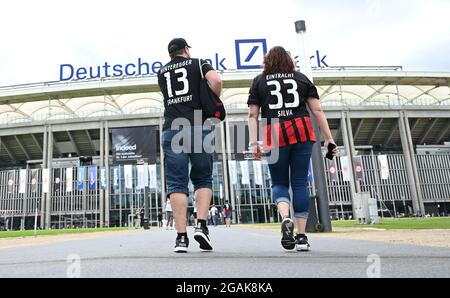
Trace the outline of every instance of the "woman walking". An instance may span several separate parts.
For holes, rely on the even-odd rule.
[[[255,159],[261,159],[262,149],[259,144],[257,136],[260,112],[267,123],[262,128],[263,138],[262,142],[264,151],[279,150],[279,159],[269,165],[272,182],[272,188],[273,198],[277,205],[279,214],[283,219],[281,228],[282,234],[281,244],[286,250],[310,251],[310,246],[306,233],[306,223],[308,218],[309,202],[309,193],[307,187],[307,176],[314,143],[321,140],[316,138],[311,120],[307,108],[309,106],[325,138],[325,148],[330,144],[335,144],[325,115],[320,104],[317,89],[305,75],[295,70],[294,62],[288,52],[283,47],[275,47],[265,56],[263,73],[256,77],[251,88],[248,102],[249,112],[250,146]],[[291,218],[290,211],[291,204],[293,205],[296,228],[296,235],[294,238],[294,222]],[[333,149],[333,156],[337,154],[337,149]],[[288,193],[291,186],[293,197]]]

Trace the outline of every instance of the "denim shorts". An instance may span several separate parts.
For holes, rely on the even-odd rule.
[[[190,132],[168,129],[164,130],[162,136],[162,145],[165,157],[165,170],[168,195],[175,193],[184,193],[188,196],[189,192],[189,178],[194,186],[194,191],[205,188],[212,189],[213,177],[212,179],[213,164],[214,132],[210,129],[204,129],[201,127],[191,127]]]

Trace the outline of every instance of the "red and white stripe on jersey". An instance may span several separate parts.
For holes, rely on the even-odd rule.
[[[270,124],[263,127],[264,134],[263,137],[263,145],[265,150],[273,149],[277,145],[281,148],[301,142],[303,143],[308,142],[316,142],[317,140],[311,120],[309,116],[303,116],[291,120],[287,120],[283,122],[276,122],[271,125]],[[278,142],[272,142],[274,136]]]

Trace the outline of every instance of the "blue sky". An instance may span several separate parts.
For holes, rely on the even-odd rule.
[[[446,0],[332,0],[276,0],[231,0],[220,2],[200,0],[186,1],[146,1],[142,0],[114,1],[100,1],[9,0],[0,2],[0,86],[59,80],[59,64],[72,64],[78,67],[103,65],[107,61],[112,64],[134,62],[140,57],[149,62],[167,61],[166,47],[169,39],[183,35],[193,47],[192,52],[194,56],[209,58],[217,53],[222,57],[227,57],[228,68],[233,68],[230,60],[234,53],[234,39],[267,38],[269,47],[281,44],[295,53],[296,47],[294,21],[305,18],[308,25],[308,37],[311,54],[318,50],[327,57],[327,63],[333,66],[362,65],[374,66],[389,65],[404,66],[406,70],[450,71],[450,22],[447,15],[450,10],[450,1]]]

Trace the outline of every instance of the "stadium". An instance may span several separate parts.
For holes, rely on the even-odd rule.
[[[132,225],[142,212],[152,225],[156,225],[158,213],[163,212],[166,197],[162,149],[159,141],[163,120],[163,103],[155,74],[131,77],[63,81],[0,87],[0,216],[2,229],[32,229],[36,222],[41,229],[54,229],[76,227],[112,227]],[[450,208],[450,73],[417,72],[405,71],[400,67],[332,67],[313,70],[314,80],[340,152],[335,165],[324,160],[331,216],[335,218],[350,218],[353,214],[353,202],[360,193],[368,193],[377,200],[378,208],[383,216],[448,215]],[[234,207],[234,221],[241,223],[262,223],[276,221],[276,209],[271,199],[270,180],[267,166],[248,159],[238,143],[248,144],[248,133],[243,140],[238,140],[239,132],[246,131],[248,90],[258,71],[222,71],[224,86],[223,100],[229,117],[218,128],[216,138],[220,153],[215,154],[213,204],[219,207],[228,199]],[[120,149],[133,149],[133,144],[120,143],[120,132],[139,134],[144,128],[152,137],[146,140],[146,153],[128,161],[117,156]]]

